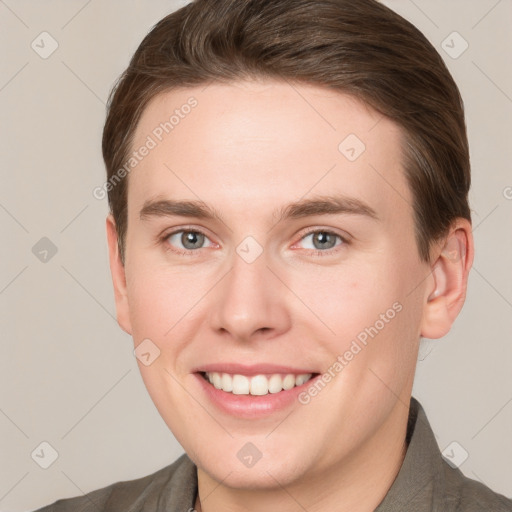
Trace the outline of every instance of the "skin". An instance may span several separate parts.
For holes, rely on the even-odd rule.
[[[371,511],[381,502],[397,474],[404,457],[406,425],[420,337],[438,338],[447,333],[463,304],[474,252],[470,222],[457,218],[446,238],[433,245],[431,262],[421,261],[414,236],[413,201],[401,164],[401,131],[393,122],[346,95],[309,85],[292,85],[275,81],[250,81],[173,90],[157,96],[147,106],[137,128],[133,148],[139,147],[159,124],[194,95],[199,104],[130,173],[125,265],[119,257],[115,224],[110,215],[106,221],[119,326],[134,338],[135,347],[148,337],[160,349],[160,355],[149,367],[138,362],[144,382],[159,412],[198,469],[199,499],[195,509],[206,511],[291,511],[306,510]],[[192,373],[199,365],[223,362],[253,363],[268,362],[326,372],[362,330],[372,325],[397,301],[403,308],[306,406],[299,403],[265,418],[247,420],[221,412],[208,401]],[[378,218],[351,213],[321,214],[279,221],[273,212],[295,201],[337,195],[354,198],[373,208]],[[142,220],[139,213],[146,201],[156,199],[201,200],[216,210],[217,219],[156,215]],[[199,230],[208,235],[202,248],[184,249],[179,235],[163,240],[162,236],[181,230]],[[349,133],[363,141],[367,149],[352,163],[337,148]],[[235,252],[238,245],[250,234],[264,250],[254,262],[248,263]],[[244,467],[236,453],[249,441],[263,454],[252,468]],[[343,236],[332,249],[322,249],[310,233],[317,229]]]

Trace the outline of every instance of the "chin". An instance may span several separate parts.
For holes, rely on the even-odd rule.
[[[282,485],[288,485],[297,478],[288,470],[283,471],[280,467],[278,471],[271,464],[270,466],[257,468],[255,467],[249,469],[237,467],[233,467],[225,468],[225,472],[220,472],[218,466],[211,468],[211,472],[204,469],[213,479],[227,487],[234,489],[245,490],[271,490]]]
[[[246,467],[238,458],[226,460],[226,457],[201,459],[194,461],[198,467],[216,481],[230,488],[243,490],[269,490],[288,485],[300,479],[306,473],[308,468],[304,464],[304,457],[297,453],[295,459],[290,459],[289,453],[293,453],[292,447],[288,452],[288,456],[263,456],[250,467]]]

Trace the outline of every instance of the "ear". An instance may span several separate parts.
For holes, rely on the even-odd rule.
[[[125,268],[121,260],[118,243],[118,236],[115,222],[112,215],[108,214],[106,221],[106,226],[109,254],[110,267],[113,283],[118,323],[123,330],[131,335],[131,326],[127,296],[126,278],[125,273]]]
[[[452,225],[448,234],[437,247],[435,253],[427,286],[421,328],[421,336],[432,339],[440,338],[447,334],[463,306],[466,295],[468,276],[473,262],[474,252],[474,245],[471,224],[467,219],[458,218]]]

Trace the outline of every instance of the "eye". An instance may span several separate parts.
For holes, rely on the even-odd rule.
[[[175,247],[180,252],[191,251],[214,245],[204,233],[196,230],[180,230],[164,236],[164,240],[169,244]],[[205,242],[208,244],[205,246]]]
[[[339,234],[325,230],[316,230],[307,234],[301,238],[301,242],[304,242],[303,248],[325,252],[338,246],[348,242]]]

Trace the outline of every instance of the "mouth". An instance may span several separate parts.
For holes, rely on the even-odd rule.
[[[244,364],[232,362],[212,363],[193,368],[192,372],[198,391],[205,401],[220,413],[240,419],[257,420],[263,420],[281,416],[288,413],[289,409],[297,406],[302,407],[299,396],[307,387],[314,385],[322,375],[307,367],[282,365],[271,363]]]
[[[263,396],[271,394],[278,394],[303,385],[319,374],[313,373],[303,373],[299,374],[285,373],[262,374],[252,375],[234,374],[212,371],[214,372],[199,372],[203,379],[213,386],[217,390],[234,395],[242,395]]]

